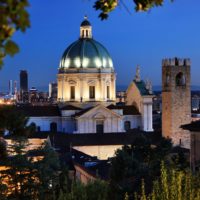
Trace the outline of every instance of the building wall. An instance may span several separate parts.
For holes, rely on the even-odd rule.
[[[49,117],[30,117],[28,123],[28,124],[35,123],[37,127],[40,127],[40,131],[50,131],[50,125],[53,121],[54,122],[57,124],[57,130],[58,132],[62,132],[62,128],[61,117],[57,116],[53,117],[51,116],[47,116]]]
[[[135,105],[138,109],[142,116],[142,121],[141,126],[142,130],[149,132],[153,131],[153,118],[152,113],[153,97],[152,95],[148,95],[144,96],[141,95],[139,90],[134,82],[132,81],[127,90],[126,105]]]
[[[99,120],[103,120],[104,122],[104,133],[110,133],[114,132],[114,133],[118,132],[122,132],[124,131],[123,127],[123,123],[121,119],[120,118],[107,116],[107,117],[103,119],[104,118],[97,119],[93,118],[87,119],[89,118],[84,118],[78,119],[77,123],[78,125],[78,131],[75,133],[96,133],[96,121]]]
[[[117,149],[120,149],[124,146],[122,145],[95,145],[91,146],[73,146],[73,148],[86,154],[92,156],[97,156],[98,159],[102,160],[110,158],[114,156]]]
[[[140,113],[143,113],[142,105],[143,103],[143,99],[140,93],[140,92],[134,82],[132,81],[129,86],[127,90],[125,103],[127,104],[125,105],[135,105],[138,109]]]
[[[132,129],[137,128],[141,128],[142,124],[142,116],[140,115],[124,115],[123,118],[123,127],[125,122],[126,121],[130,121],[131,125],[130,129],[131,128]]]
[[[162,130],[163,136],[172,138],[174,145],[179,145],[180,143],[185,144],[184,139],[188,138],[188,134],[180,129],[180,126],[184,124],[189,124],[191,121],[191,102],[190,79],[190,62],[186,59],[182,60],[178,59],[165,59],[164,61],[163,59],[162,74]],[[181,72],[185,78],[185,84],[179,85],[176,82],[176,76]]]
[[[193,171],[196,171],[198,167],[198,171],[200,168],[200,132],[190,132],[191,136],[191,162]]]
[[[62,132],[67,133],[73,133],[74,132],[76,128],[76,124],[74,119],[70,117],[62,117],[61,121],[62,119],[61,125],[62,123]]]
[[[74,133],[95,133],[97,132],[96,127],[98,122],[101,121],[103,122],[103,131],[104,133],[119,132],[124,132],[123,125],[122,116],[108,109],[102,105],[101,104],[99,105],[85,113],[77,118],[77,131]]]
[[[81,183],[86,184],[92,181],[95,181],[96,179],[96,178],[85,170],[81,168],[78,164],[76,164],[74,165],[76,172],[76,179],[80,181]]]
[[[72,73],[66,74],[68,73],[59,74],[57,75],[58,89],[58,101],[75,101],[79,102],[81,101],[85,102],[90,101],[106,101],[108,100],[115,101],[116,97],[115,84],[116,79],[115,74],[114,72],[110,73]],[[89,86],[95,86],[95,99],[90,99],[89,96]],[[70,86],[75,86],[75,99],[70,99]],[[110,98],[107,98],[107,86],[111,87],[110,88]]]

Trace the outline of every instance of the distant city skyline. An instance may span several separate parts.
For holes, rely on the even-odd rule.
[[[29,88],[33,86],[40,88],[43,87],[48,87],[48,83],[55,81],[60,59],[65,49],[79,37],[79,27],[84,15],[87,14],[92,25],[94,38],[103,44],[108,50],[111,55],[117,75],[117,86],[127,86],[134,77],[137,64],[141,65],[141,74],[144,80],[147,78],[152,80],[154,86],[161,86],[161,62],[163,58],[176,56],[182,58],[189,57],[192,62],[191,68],[192,76],[192,85],[200,87],[199,68],[200,59],[199,55],[200,51],[200,29],[199,25],[200,14],[199,10],[200,2],[196,0],[193,4],[186,0],[165,3],[163,7],[153,9],[147,13],[134,13],[132,2],[127,2],[127,6],[131,9],[131,15],[123,8],[117,10],[110,14],[109,19],[102,22],[98,17],[98,13],[92,7],[94,1],[70,1],[62,0],[58,2],[54,0],[50,2],[46,0],[39,2],[35,2],[31,0],[29,9],[31,24],[31,28],[24,34],[17,32],[14,37],[20,48],[20,52],[12,58],[6,57],[5,64],[0,72],[0,90],[7,89],[9,80],[17,80],[19,89],[19,76],[20,70],[27,70],[29,75]]]

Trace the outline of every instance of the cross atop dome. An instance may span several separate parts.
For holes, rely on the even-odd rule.
[[[84,19],[81,24],[80,27],[80,38],[92,38],[92,27],[89,21],[88,22],[88,18],[86,14],[84,17]]]

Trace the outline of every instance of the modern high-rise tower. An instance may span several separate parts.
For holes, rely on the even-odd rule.
[[[12,80],[9,80],[9,95],[12,95],[13,93],[13,84]]]
[[[24,93],[22,92],[28,92],[28,74],[26,70],[21,70],[20,73],[20,92]]]
[[[173,59],[164,59],[162,62],[162,133],[164,137],[168,137],[172,139],[173,144],[176,145],[188,146],[188,141],[189,135],[182,130],[180,126],[184,124],[189,124],[191,121],[191,101],[190,78],[190,59],[179,59],[175,58]]]

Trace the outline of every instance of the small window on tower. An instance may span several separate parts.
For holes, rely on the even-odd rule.
[[[176,86],[185,86],[186,82],[185,76],[184,76],[182,72],[179,72],[176,76]]]
[[[91,99],[95,99],[95,86],[89,86],[89,98]]]
[[[71,86],[70,89],[70,99],[73,100],[75,99],[75,86]]]
[[[88,30],[86,30],[86,37],[88,37]]]
[[[166,86],[169,86],[170,82],[170,76],[168,72],[166,75]]]
[[[110,86],[107,86],[107,99],[110,99]]]

